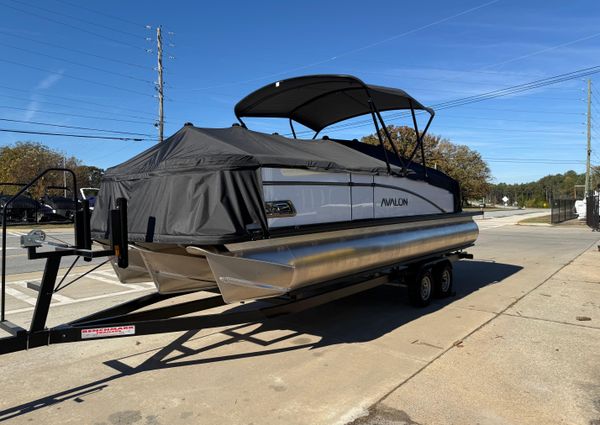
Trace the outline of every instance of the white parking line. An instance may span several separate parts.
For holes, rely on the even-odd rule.
[[[123,295],[132,294],[142,292],[146,292],[150,290],[149,288],[144,288],[139,290],[137,289],[105,294],[94,296],[78,299],[70,299],[67,301],[57,303],[53,305],[57,307],[67,305],[74,304],[108,298],[116,296]],[[5,314],[14,314],[31,311],[33,310],[33,307],[24,308],[12,310],[8,310]],[[63,298],[68,298],[67,296]],[[53,295],[56,296],[56,294]]]
[[[104,276],[108,278],[116,279],[116,276],[114,272],[107,270],[98,270],[93,273],[98,274],[99,274]]]
[[[124,284],[120,282],[117,280],[111,279],[101,276],[98,275],[97,272],[94,272],[89,274],[88,275],[89,278],[107,283],[115,285],[123,286]],[[128,288],[140,290],[145,289],[140,286],[132,284],[126,284]]]
[[[27,234],[26,232],[8,231],[7,230],[7,235],[12,236],[19,237]]]
[[[36,298],[27,295],[14,288],[7,287],[5,292],[9,295],[13,296],[15,298],[33,306],[36,304]]]
[[[24,280],[22,281],[14,281],[6,282],[7,285],[12,285],[17,286],[26,287],[27,283],[28,282]]]
[[[69,303],[73,301],[74,301],[74,299],[57,293],[54,293],[53,296],[53,300],[57,300],[60,304]]]
[[[123,284],[122,282],[118,282],[114,279],[117,279],[115,273],[109,270],[98,270],[93,273],[95,274],[99,274],[113,280],[116,284],[123,285],[125,285],[129,287],[136,287],[140,286],[143,287],[154,288],[155,286],[154,282],[153,281],[141,282],[136,282],[135,286],[130,283]]]

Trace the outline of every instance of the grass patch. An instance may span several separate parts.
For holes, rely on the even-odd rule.
[[[518,224],[551,224],[551,216],[550,214],[542,216],[527,218],[520,221],[519,222]]]

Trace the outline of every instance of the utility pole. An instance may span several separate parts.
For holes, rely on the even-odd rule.
[[[164,101],[163,90],[163,69],[162,60],[163,52],[162,39],[161,26],[158,26],[156,34],[157,44],[157,63],[158,79],[156,88],[158,92],[159,107],[158,112],[158,121],[157,125],[159,133],[159,142],[163,142],[164,138],[163,134],[164,128],[164,114],[163,105]]]
[[[66,171],[63,171],[63,194],[66,199],[67,197],[67,188],[66,190],[67,182]],[[66,168],[66,157],[67,156],[63,155],[63,168]]]
[[[587,197],[590,191],[590,168],[591,146],[591,94],[592,96],[591,87],[591,79],[588,79],[587,90],[588,97],[587,98],[587,147],[586,164],[585,191],[585,196]]]

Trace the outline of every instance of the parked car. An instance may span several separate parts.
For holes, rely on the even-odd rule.
[[[47,221],[63,221],[68,220],[73,221],[74,219],[76,208],[77,206],[72,197],[64,195],[72,191],[68,188],[59,186],[49,186],[46,190],[46,194],[42,197],[41,202],[44,206],[50,210],[52,215],[52,220]],[[61,195],[57,194],[57,191],[63,192]]]
[[[10,203],[7,207],[7,223],[16,224],[29,223],[53,221],[53,213],[51,208],[44,205],[32,197],[29,192],[24,192]],[[21,183],[14,183],[2,182],[0,185],[0,213],[4,207],[17,191],[15,188],[20,188],[25,185]],[[0,215],[0,224],[2,220],[1,213]],[[9,191],[10,187],[14,188]]]
[[[31,197],[23,195],[21,195],[10,204],[7,207],[7,223],[23,223],[36,222],[38,215],[41,210],[41,205]],[[0,209],[3,209],[8,201],[13,196],[11,195],[0,194]],[[0,223],[1,221],[1,215],[0,217]]]

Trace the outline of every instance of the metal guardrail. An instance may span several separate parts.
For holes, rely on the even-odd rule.
[[[586,199],[586,224],[595,231],[600,231],[600,195],[589,195]]]
[[[560,223],[569,220],[573,219],[577,217],[575,210],[575,199],[553,199],[551,203],[551,223],[554,224]]]

